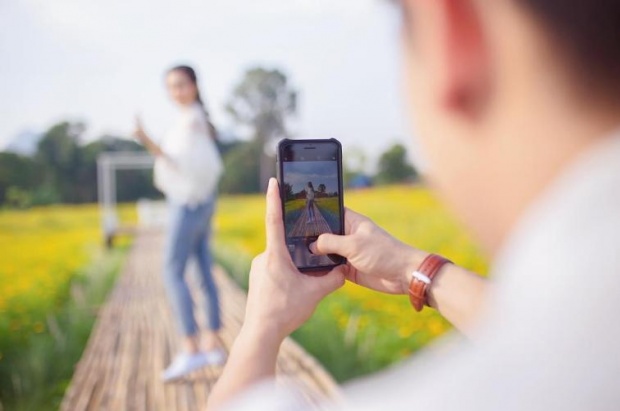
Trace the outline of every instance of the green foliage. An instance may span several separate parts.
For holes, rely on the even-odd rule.
[[[284,182],[283,187],[282,185],[283,198],[287,201],[293,199],[295,195],[293,191],[292,185],[290,183]]]
[[[259,172],[259,162],[261,151],[261,143],[254,141],[252,142],[246,142],[238,144],[227,152],[223,159],[224,167],[224,173],[220,182],[219,189],[221,193],[254,193],[260,191]]]
[[[42,185],[38,186],[33,190],[32,195],[32,206],[43,205],[56,204],[62,202],[61,196],[58,190],[50,183],[43,183]]]
[[[41,167],[43,171],[42,175],[43,185],[54,187],[58,192],[61,198],[68,202],[76,203],[79,196],[74,189],[77,177],[80,173],[82,166],[82,160],[79,148],[79,141],[81,136],[85,129],[82,123],[75,123],[63,122],[53,126],[44,134],[43,138],[39,141],[35,159]]]
[[[250,69],[245,73],[244,78],[235,88],[226,106],[228,112],[238,124],[250,127],[254,133],[253,138],[263,142],[275,137],[284,137],[288,135],[286,124],[286,116],[296,112],[296,92],[290,89],[286,75],[276,69],[270,70],[258,67]]]
[[[22,209],[27,208],[32,204],[32,196],[28,191],[23,189],[19,187],[12,186],[7,189],[6,194],[6,201],[8,205],[14,208],[18,208]]]
[[[409,181],[411,181],[417,178],[416,170],[411,166],[407,160],[407,155],[406,148],[400,144],[395,144],[380,156],[378,167],[378,171],[375,180],[378,184],[388,184]]]
[[[0,152],[0,204],[6,202],[9,188],[25,191],[31,191],[36,185],[39,172],[37,165],[31,158],[8,152]]]
[[[80,123],[62,122],[51,127],[40,140],[34,158],[26,157],[11,153],[0,153],[0,203],[13,207],[22,208],[34,205],[41,205],[59,203],[84,203],[97,201],[97,158],[102,152],[137,151],[145,150],[135,142],[111,136],[104,136],[97,140],[87,144],[82,144],[85,127]],[[152,185],[152,170],[128,170],[119,172],[117,176],[117,200],[122,201],[129,201],[144,197],[156,197],[161,196]]]
[[[290,135],[287,125],[287,118],[296,112],[297,92],[291,88],[286,75],[276,69],[270,70],[258,67],[248,70],[241,81],[235,88],[226,106],[226,110],[237,124],[251,130],[251,137],[258,145],[259,149],[257,153],[259,161],[256,177],[250,179],[258,178],[259,185],[257,191],[264,191],[268,178],[274,175],[274,161],[273,156],[266,154],[263,148],[276,139],[286,138]]]

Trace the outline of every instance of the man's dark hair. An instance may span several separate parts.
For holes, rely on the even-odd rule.
[[[554,42],[559,46],[574,69],[578,81],[583,82],[582,86],[586,89],[594,89],[595,92],[602,93],[613,100],[620,101],[620,0],[515,0],[521,3],[534,14],[547,30]]]

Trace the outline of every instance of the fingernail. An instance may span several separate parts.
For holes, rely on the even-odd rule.
[[[308,247],[309,251],[313,254],[315,254],[317,250],[316,247],[316,242],[311,243]]]

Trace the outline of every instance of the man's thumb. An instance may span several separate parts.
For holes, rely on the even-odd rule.
[[[347,257],[351,240],[349,236],[344,236],[326,233],[319,236],[316,242],[312,243],[309,248],[312,253],[317,255],[336,254]]]

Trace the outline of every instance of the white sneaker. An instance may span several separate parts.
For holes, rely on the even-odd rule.
[[[226,359],[226,354],[224,350],[220,348],[216,348],[205,352],[204,351],[204,355],[206,355],[208,362],[209,365],[215,365],[219,366],[224,364]]]
[[[194,371],[210,364],[209,354],[204,352],[192,353],[194,354],[186,353],[182,353],[177,355],[171,364],[162,374],[162,378],[164,382],[172,381],[180,378]]]
[[[189,353],[182,353],[177,355],[172,363],[162,374],[162,379],[167,382],[180,378],[196,370],[208,365],[223,365],[226,359],[226,353],[220,347],[206,352],[203,351],[191,354]]]

